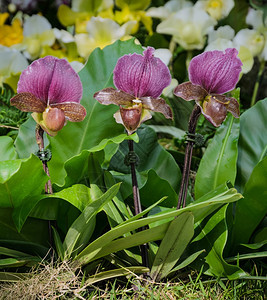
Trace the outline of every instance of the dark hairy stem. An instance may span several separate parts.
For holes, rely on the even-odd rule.
[[[142,212],[140,197],[136,173],[135,163],[130,163],[131,171],[132,183],[133,193],[134,205],[135,211],[135,215],[136,215]],[[142,263],[145,267],[149,267],[148,256],[148,251],[147,244],[144,244],[140,246],[141,251]],[[129,151],[132,152],[134,151],[134,144],[133,140],[128,140]],[[145,230],[145,228],[141,228],[140,231]]]
[[[36,127],[36,141],[38,145],[40,151],[43,151],[44,149],[44,142],[43,137],[44,131],[38,124]],[[45,186],[45,192],[48,194],[53,194],[52,186],[51,182],[50,178]],[[42,161],[43,167],[44,170],[46,174],[50,177],[48,166],[46,161]]]
[[[192,157],[193,147],[195,143],[194,141],[188,141],[185,153],[184,166],[181,184],[181,188],[180,189],[178,202],[177,209],[181,208],[182,207],[180,206],[185,207],[186,203],[186,199],[188,187],[189,176],[191,164]],[[188,133],[191,134],[195,134],[198,119],[201,113],[201,108],[197,105],[195,105],[191,114],[188,125]]]
[[[36,141],[38,145],[40,151],[43,151],[44,149],[44,141],[43,137],[44,131],[37,123],[36,130]],[[45,186],[45,193],[48,194],[53,194],[51,180],[49,179]],[[48,223],[49,231],[49,237],[50,245],[52,245],[52,229],[51,222],[49,219]],[[50,177],[48,166],[46,161],[42,161],[44,172]]]

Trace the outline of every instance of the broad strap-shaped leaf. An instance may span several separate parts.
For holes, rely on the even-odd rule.
[[[166,211],[166,212],[140,219],[139,218],[143,215],[140,214],[111,229],[111,230],[101,236],[88,245],[75,259],[79,261],[80,264],[86,264],[91,261],[98,257],[100,252],[103,251],[103,245],[107,245],[106,247],[107,251],[105,253],[101,252],[101,256],[109,254],[109,249],[108,245],[118,238],[122,236],[127,233],[150,224],[163,220],[167,220],[178,216],[184,212],[189,211],[193,213],[196,222],[200,221],[204,217],[208,215],[223,204],[232,202],[236,201],[242,197],[240,194],[237,194],[235,189],[224,190],[224,191],[219,193],[217,190],[212,197],[207,196],[207,198],[201,202],[195,203],[185,208],[178,210],[170,209]],[[151,242],[151,237],[145,233],[142,236],[140,231],[139,240],[140,244],[145,243],[147,238]],[[114,249],[118,249],[122,250],[119,242],[117,246],[115,243]],[[132,243],[128,243],[127,245],[133,245],[131,246],[138,245],[133,239]],[[161,240],[164,236],[165,232],[162,232]],[[160,225],[161,226],[165,226],[167,223]],[[159,237],[155,231],[155,236]],[[150,211],[147,208],[146,212]],[[149,229],[152,230],[153,228]]]
[[[267,154],[267,135],[262,133],[264,133],[267,131],[267,124],[266,120],[267,110],[267,97],[265,100],[259,101],[252,107],[243,113],[240,118],[240,135],[238,143],[237,175],[236,184],[237,188],[242,192],[244,191],[244,188],[254,168]]]
[[[152,266],[151,275],[154,280],[159,281],[163,278],[167,276],[176,263],[180,258],[193,236],[194,234],[194,218],[193,214],[189,212],[185,212],[177,217],[171,222],[158,250]]]
[[[267,174],[267,157],[266,157],[260,161],[253,170],[251,175],[247,183],[246,183],[243,195],[244,195],[244,199],[237,204],[235,211],[235,215],[233,227],[232,238],[232,246],[236,247],[241,243],[248,243],[251,235],[261,221],[267,213],[267,186],[266,182]]]
[[[217,277],[227,277],[230,279],[236,279],[242,276],[246,276],[246,273],[242,269],[237,266],[231,265],[226,262],[223,257],[223,253],[226,243],[228,235],[226,220],[226,216],[227,204],[222,207],[214,212],[212,216],[208,216],[198,223],[195,229],[196,235],[190,246],[192,252],[199,250],[205,249],[204,257],[207,264],[204,268],[205,273]]]
[[[164,223],[156,227],[150,228],[128,236],[114,240],[109,243],[102,245],[102,247],[90,253],[85,256],[82,255],[78,262],[85,264],[103,257],[121,250],[123,250],[144,244],[150,242],[163,239],[164,236],[168,227],[168,223]]]
[[[235,119],[232,115],[229,115],[223,124],[218,128],[214,137],[208,146],[201,160],[199,168],[197,172],[195,184],[195,195],[196,199],[200,198],[200,197],[219,186],[219,185],[229,181],[234,185],[236,174],[236,164],[238,152],[237,145],[239,134],[239,119]]]
[[[95,224],[95,218],[97,214],[101,211],[103,207],[107,202],[112,200],[112,199],[118,192],[120,185],[121,184],[117,184],[112,187],[97,200],[93,201],[93,202],[86,206],[81,215],[77,218],[69,229],[65,238],[63,245],[65,256],[65,258],[69,258],[75,254],[74,251],[81,251],[85,247],[91,236],[93,232]]]
[[[143,274],[149,272],[149,269],[145,267],[141,266],[135,266],[131,267],[123,268],[118,269],[101,272],[89,277],[85,282],[85,284],[94,284],[98,282],[112,278],[116,278],[118,277],[130,275],[134,273],[135,274]]]
[[[0,272],[0,281],[3,282],[17,282],[21,280],[26,280],[30,278],[31,278],[32,274],[28,273],[9,272],[8,272]]]

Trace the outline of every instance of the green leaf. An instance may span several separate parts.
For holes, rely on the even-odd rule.
[[[167,276],[176,263],[180,258],[185,249],[189,243],[194,234],[194,219],[193,214],[189,212],[185,212],[177,217],[171,222],[158,250],[154,261],[152,267],[151,271],[151,275],[154,280],[159,281],[163,278]]]
[[[170,271],[169,275],[172,274],[173,274],[179,270],[187,266],[192,263],[192,262],[196,260],[197,257],[201,254],[205,252],[205,249],[201,250],[200,250],[196,252],[189,256],[178,265]]]
[[[0,254],[3,255],[11,257],[24,257],[29,256],[29,255],[23,252],[19,251],[18,251],[4,247],[0,247]]]
[[[125,203],[118,194],[118,198],[117,196],[113,198],[113,200],[113,204],[115,208],[112,207],[111,209],[116,211],[109,212],[108,213],[107,208],[105,205],[104,209],[108,216],[111,227],[115,227],[114,226],[122,223],[122,219],[124,222],[125,220],[130,218],[131,217]],[[116,183],[115,179],[114,178],[111,174],[110,172],[106,171],[104,173],[104,179],[106,187],[110,188],[110,187]],[[111,205],[112,203],[112,202],[110,202],[106,205]],[[120,211],[119,212],[119,216],[117,211],[116,210]]]
[[[54,241],[57,253],[61,261],[64,261],[65,256],[63,244],[58,233],[56,229],[52,226],[53,234]]]
[[[266,183],[267,173],[267,156],[264,159],[260,161],[254,169],[248,181],[245,186],[244,193],[243,192],[244,198],[240,203],[237,203],[235,211],[235,217],[233,226],[232,239],[233,246],[236,246],[240,243],[248,243],[251,235],[254,231],[258,225],[267,213],[267,187]]]
[[[12,209],[8,208],[0,208],[0,242],[1,246],[16,251],[27,253],[29,255],[37,255],[43,257],[48,254],[49,246],[48,242],[49,238],[48,231],[48,226],[47,222],[33,218],[28,218],[25,223],[21,231],[19,233],[13,223],[12,216]]]
[[[208,216],[198,224],[195,230],[195,237],[193,241],[190,246],[193,252],[199,249],[201,250],[204,249],[206,250],[205,260],[208,265],[208,267],[205,271],[206,274],[221,278],[222,277],[227,277],[232,280],[239,278],[240,276],[244,276],[247,274],[237,266],[231,265],[226,262],[223,257],[223,253],[225,245],[227,240],[228,232],[226,222],[226,215],[227,205],[225,205],[213,213],[213,216]]]
[[[0,203],[1,207],[9,207],[14,208],[13,217],[14,222],[18,230],[20,231],[26,219],[33,208],[40,199],[41,192],[43,191],[48,178],[43,169],[42,163],[40,161],[36,156],[32,155],[30,158],[22,160],[13,160],[0,162],[0,192],[1,196]]]
[[[107,244],[104,244],[101,248],[86,255],[86,263],[90,262],[118,251],[123,250],[146,243],[158,240],[161,240],[165,235],[168,225],[167,223],[145,230],[139,232],[125,237],[114,240]]]
[[[146,184],[140,189],[140,196],[141,202],[143,206],[147,207],[151,205],[155,202],[155,199],[166,197],[166,201],[165,199],[161,204],[162,206],[169,207],[176,207],[178,202],[178,197],[169,182],[159,177],[153,169],[148,171]]]
[[[238,152],[237,145],[239,134],[239,119],[235,119],[232,115],[228,115],[227,119],[223,123],[217,130],[214,137],[208,146],[202,158],[197,172],[195,184],[195,195],[196,199],[200,198],[201,196],[214,189],[221,184],[230,180],[232,184],[234,184],[236,175],[236,164]]]
[[[237,170],[237,174],[236,185],[242,193],[246,184],[255,166],[266,156],[267,152],[267,135],[262,133],[267,132],[267,124],[266,120],[267,110],[267,98],[266,100],[259,101],[252,107],[242,114],[240,118],[240,136],[238,144],[238,153]]]
[[[86,286],[87,284],[89,285],[94,284],[101,281],[116,277],[125,276],[135,274],[143,274],[149,272],[149,269],[141,266],[132,266],[134,267],[123,268],[101,272],[89,277],[85,282]]]
[[[189,130],[188,129],[188,121],[190,117],[192,110],[194,106],[194,102],[192,101],[186,101],[180,98],[175,97],[175,98],[169,98],[170,104],[173,110],[175,126],[185,131]],[[184,65],[182,67],[182,71],[186,69]],[[177,72],[180,73],[182,73],[181,72]]]
[[[23,267],[21,266],[27,267],[31,267],[41,262],[41,259],[37,257],[31,257],[27,256],[26,258],[21,258],[23,257],[17,258],[8,258],[0,259],[0,269],[2,268],[6,268]]]
[[[0,136],[0,160],[2,161],[9,160],[13,160],[18,158],[18,156],[13,144],[13,139],[7,136]]]
[[[146,171],[152,168],[157,174],[157,175],[163,179],[167,180],[174,190],[178,191],[179,187],[179,183],[181,178],[181,172],[179,168],[171,154],[166,151],[158,142],[156,133],[150,128],[147,126],[143,125],[138,129],[137,133],[139,137],[139,143],[134,145],[134,150],[139,158],[139,162],[137,166],[137,171],[139,172]],[[118,152],[112,157],[110,164],[110,169],[111,169],[124,174],[130,174],[130,168],[123,164],[125,156],[129,151],[128,144],[125,140],[120,145]]]
[[[156,133],[166,133],[173,136],[174,137],[178,139],[183,139],[185,137],[186,133],[185,131],[180,129],[173,126],[155,125],[149,125],[149,127],[153,129]]]
[[[33,275],[29,273],[7,272],[0,272],[0,281],[3,282],[16,282],[22,280],[26,280],[30,278]]]
[[[267,251],[263,251],[261,252],[251,253],[241,254],[243,255],[238,255],[234,257],[230,257],[226,259],[228,263],[229,262],[233,262],[241,260],[254,259],[259,258],[263,258],[267,257]]]
[[[86,264],[91,260],[97,257],[98,253],[102,251],[103,245],[107,245],[105,247],[121,236],[136,229],[156,222],[162,220],[176,217],[184,212],[189,211],[193,213],[196,222],[203,218],[203,217],[212,212],[222,204],[231,202],[240,199],[241,195],[236,193],[236,189],[230,189],[228,190],[216,195],[212,198],[208,198],[208,200],[201,202],[195,203],[185,208],[178,210],[169,209],[169,210],[162,213],[137,220],[136,219],[142,215],[140,214],[117,226],[101,236],[88,245],[76,258],[81,264]],[[150,240],[151,237],[144,232],[142,238],[142,243],[147,242],[143,238],[146,238]],[[163,229],[168,223],[160,225]],[[155,235],[159,238],[156,234],[158,234],[155,231]],[[140,232],[138,234],[142,235]],[[149,229],[152,230],[153,228]]]
[[[94,93],[106,87],[113,87],[113,82],[112,77],[114,68],[118,59],[125,54],[132,53],[142,53],[143,49],[140,45],[136,45],[133,40],[123,41],[118,41],[111,45],[106,47],[101,51],[99,47],[92,52],[85,66],[79,74],[83,85],[83,97],[81,103],[87,110],[87,115],[83,122],[69,122],[55,137],[49,138],[52,154],[52,158],[49,167],[52,181],[59,185],[63,185],[66,172],[63,167],[64,163],[72,157],[78,155],[84,150],[93,149],[93,151],[97,151],[103,148],[108,142],[113,140],[124,132],[124,127],[120,124],[116,123],[113,115],[119,108],[114,105],[101,105],[98,101],[93,98]],[[116,142],[120,142],[121,138]],[[124,139],[127,136],[123,135]]]
[[[36,142],[35,133],[36,123],[31,116],[28,120],[19,127],[19,132],[14,144],[19,157],[20,158],[28,158],[32,153],[36,153],[38,150],[38,146]],[[49,143],[49,142],[45,133],[44,136],[44,143],[45,147],[47,147]]]
[[[63,245],[64,250],[65,254],[65,258],[70,258],[70,256],[75,254],[74,249],[77,253],[77,249],[80,251],[85,247],[91,236],[93,232],[95,225],[95,218],[98,212],[102,210],[103,206],[115,196],[118,192],[120,185],[121,184],[117,184],[112,187],[98,199],[86,206],[82,213],[74,222],[69,229],[65,238]]]
[[[243,246],[247,248],[255,250],[258,249],[267,244],[267,239],[261,242],[250,244],[240,244]]]

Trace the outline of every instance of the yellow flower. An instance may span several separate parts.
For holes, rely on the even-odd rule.
[[[87,59],[90,54],[95,48],[100,47],[101,49],[119,39],[124,40],[130,38],[130,34],[132,30],[136,23],[135,21],[130,21],[125,23],[121,26],[114,21],[110,19],[106,19],[99,17],[92,17],[87,23],[87,33],[76,34],[74,37],[77,45],[77,49],[80,56]]]
[[[150,35],[153,34],[152,26],[153,22],[151,17],[146,15],[146,12],[142,10],[131,10],[129,6],[125,6],[120,10],[122,11],[116,11],[115,13],[114,20],[120,24],[127,23],[125,22],[132,21],[136,21],[137,23],[135,27],[133,29],[131,33],[134,34],[138,31],[139,27],[139,23],[142,22]]]
[[[86,24],[88,20],[92,17],[92,13],[86,12],[78,12],[74,11],[69,7],[68,6],[63,4],[64,5],[59,6],[58,13],[57,11],[57,16],[61,24],[65,26],[65,27],[70,26],[75,24],[75,29],[77,33],[82,33],[86,32]]]
[[[20,21],[17,19],[14,20],[11,25],[8,25],[4,24],[6,21],[9,15],[8,13],[2,13],[4,14],[0,14],[0,43],[1,45],[9,47],[13,45],[21,43],[23,39],[23,30]]]

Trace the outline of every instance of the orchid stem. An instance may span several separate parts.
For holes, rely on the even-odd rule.
[[[255,83],[252,97],[250,107],[252,107],[256,102],[258,91],[261,79],[262,76],[264,71],[265,66],[265,62],[264,60],[260,62],[260,65],[257,78]]]
[[[133,191],[134,207],[135,211],[135,215],[137,215],[142,212],[140,197],[137,179],[136,172],[136,164],[135,162],[131,162],[130,165],[131,169],[132,185]],[[148,254],[148,249],[147,244],[144,244],[140,246],[142,260],[142,264],[146,267],[149,267]],[[133,140],[128,140],[129,151],[131,154],[134,150],[134,144]],[[143,228],[139,229],[141,231],[145,230],[145,228],[141,227]]]
[[[177,209],[179,209],[182,207],[180,206],[185,207],[188,187],[189,176],[191,165],[193,149],[195,142],[191,140],[187,142],[187,144],[185,153],[184,166],[183,173],[182,177],[181,186],[179,194]],[[195,134],[198,119],[201,113],[201,108],[197,105],[195,105],[191,114],[188,125],[188,133],[191,134]]]
[[[36,127],[36,141],[38,145],[40,151],[43,151],[44,149],[44,141],[43,137],[44,131],[38,124]],[[51,181],[50,178],[45,185],[45,193],[48,194],[53,194],[53,193]],[[52,229],[51,222],[49,219],[48,223],[49,231],[49,237],[50,245],[52,245]],[[46,161],[42,161],[44,172],[50,177],[50,175],[47,163]]]

